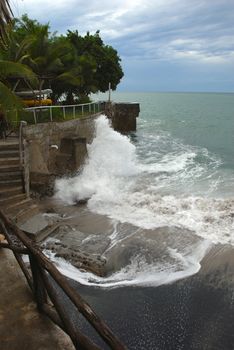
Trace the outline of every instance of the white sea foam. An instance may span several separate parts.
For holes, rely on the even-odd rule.
[[[192,152],[184,152],[186,153],[176,154],[178,155],[172,154],[168,154],[164,155],[160,161],[160,163],[143,164],[139,165],[140,169],[149,173],[159,173],[163,172],[168,173],[174,173],[183,170],[187,166],[192,163],[193,163],[193,159],[196,157],[196,153]]]
[[[63,274],[85,285],[103,288],[113,288],[127,286],[157,286],[170,283],[190,276],[198,272],[200,268],[200,262],[209,248],[211,244],[207,241],[206,241],[190,247],[190,252],[182,254],[175,249],[167,249],[172,259],[172,262],[154,263],[148,264],[140,254],[133,257],[128,265],[107,277],[100,277],[88,272],[79,270],[61,258],[56,258],[53,252],[45,251],[45,252]]]
[[[66,203],[72,203],[78,199],[89,198],[88,205],[89,209],[97,213],[107,215],[118,222],[129,223],[144,229],[153,229],[161,227],[178,227],[182,230],[191,230],[191,234],[201,237],[203,243],[197,248],[202,254],[188,254],[178,250],[177,252],[182,269],[177,269],[178,264],[172,265],[165,262],[161,265],[145,263],[142,255],[139,262],[139,256],[133,256],[131,263],[109,277],[102,280],[88,273],[76,272],[78,280],[96,285],[103,285],[107,286],[135,284],[152,284],[156,285],[174,280],[194,273],[199,269],[201,256],[205,253],[207,247],[203,240],[214,243],[229,244],[234,245],[234,199],[215,198],[215,194],[223,180],[222,177],[215,176],[220,162],[215,156],[209,154],[207,150],[188,146],[181,144],[176,140],[171,140],[172,148],[170,152],[166,152],[170,135],[163,135],[162,150],[142,152],[137,159],[135,147],[126,136],[121,135],[113,130],[105,116],[101,116],[96,123],[96,137],[88,148],[89,158],[81,174],[69,179],[62,179],[57,181],[56,186],[57,191],[56,196]],[[119,239],[118,232],[114,232],[115,242]],[[160,137],[155,141],[152,136],[152,141],[160,145]],[[143,154],[147,154],[145,160]],[[211,164],[208,168],[207,163]],[[144,147],[143,143],[140,147]]]

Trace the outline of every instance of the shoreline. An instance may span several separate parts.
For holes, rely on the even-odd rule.
[[[233,342],[234,306],[233,300],[234,280],[234,248],[217,246],[212,249],[202,261],[199,272],[189,277],[167,284],[156,287],[133,286],[117,288],[98,288],[82,285],[73,280],[69,281],[108,323],[113,331],[118,334],[129,349],[144,350],[158,349],[163,350],[179,350],[183,349],[190,350],[221,350],[233,350]],[[94,335],[84,323],[80,323],[81,329],[100,345]]]
[[[111,256],[102,256],[111,246],[111,242],[110,237],[113,232],[114,227],[111,219],[105,216],[94,213],[88,210],[86,204],[78,205],[65,205],[60,201],[48,197],[47,199],[40,201],[40,206],[45,212],[52,211],[51,215],[59,222],[59,226],[51,236],[46,240],[42,242],[42,247],[51,250],[52,254],[57,255],[58,258],[62,258],[73,266],[84,271],[93,273],[97,276],[104,277],[115,272],[116,269],[121,268],[121,263],[117,260],[124,258],[116,252]],[[190,277],[197,274],[206,274],[213,271],[223,265],[227,265],[234,266],[234,248],[230,245],[213,244],[204,255],[200,261],[200,267],[198,271],[187,276],[179,278],[174,281],[165,283],[170,284]],[[121,224],[130,232],[136,229],[133,225]]]
[[[233,350],[234,305],[233,301],[234,279],[234,247],[220,244],[212,247],[201,261],[201,267],[197,273],[170,283],[157,286],[126,286],[111,288],[96,287],[82,284],[68,277],[68,281],[108,324],[114,333],[119,336],[129,349],[144,350],[158,349],[163,350],[179,350],[183,349],[194,350],[200,349],[219,350]],[[39,203],[44,212],[49,212],[65,226],[72,232],[78,232],[71,229],[76,226],[83,235],[81,241],[90,234],[103,235],[103,232],[110,233],[112,229],[111,220],[106,217],[88,211],[86,205],[72,206],[66,206],[52,198],[48,198]],[[80,318],[77,322],[77,327],[102,348],[107,349],[90,328],[85,321]],[[96,250],[96,244],[90,242],[89,248]],[[99,248],[104,248],[103,239]]]

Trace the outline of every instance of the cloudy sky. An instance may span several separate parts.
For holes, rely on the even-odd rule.
[[[59,0],[48,2],[48,0],[12,0],[11,3],[15,16],[19,16],[25,13],[41,22],[50,22],[52,30],[61,33],[65,33],[67,29],[78,30],[81,34],[87,31],[94,32],[99,29],[104,42],[116,48],[121,58],[125,75],[118,89],[124,91],[207,91],[234,92],[234,0],[98,0]]]

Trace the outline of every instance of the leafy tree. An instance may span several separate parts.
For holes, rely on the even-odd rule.
[[[24,53],[31,42],[29,38],[25,39],[20,43],[17,41],[15,33],[10,26],[5,30],[8,30],[7,35],[5,38],[5,45],[1,46],[0,55],[0,109],[5,112],[12,109],[21,109],[23,106],[21,99],[16,96],[12,91],[13,86],[18,78],[23,78],[35,84],[38,82],[35,75],[30,68],[22,63],[28,56]]]
[[[15,19],[13,22],[13,27],[8,36],[8,50],[0,50],[0,59],[26,65],[34,72],[38,79],[37,86],[38,91],[39,89],[51,87],[53,91],[53,97],[56,103],[62,96],[70,104],[87,100],[89,94],[93,92],[102,91],[107,91],[110,82],[112,89],[115,89],[123,76],[123,72],[120,64],[121,60],[116,51],[110,46],[104,44],[100,36],[98,30],[93,36],[88,33],[84,36],[79,35],[78,31],[68,31],[66,35],[59,36],[55,33],[51,33],[49,24],[40,24],[38,21],[29,19],[27,15],[23,15],[21,19]],[[10,78],[5,76],[5,83],[9,89],[12,83]]]
[[[67,37],[75,48],[78,56],[91,59],[95,63],[95,67],[92,71],[92,81],[88,80],[85,85],[90,89],[84,89],[83,94],[87,93],[99,91],[104,92],[108,90],[110,82],[113,90],[115,90],[120,81],[123,76],[123,72],[120,64],[121,60],[116,51],[110,46],[104,44],[100,36],[98,30],[93,36],[88,32],[84,37],[80,36],[77,31],[72,32],[68,31]]]
[[[28,65],[34,72],[37,75],[39,84],[37,89],[41,90],[45,82],[48,86],[50,80],[54,79],[57,75],[62,66],[60,58],[60,48],[56,47],[52,42],[52,40],[50,37],[49,24],[43,25],[38,22],[39,21],[29,19],[25,14],[21,19],[15,21],[15,36],[18,41],[19,45],[25,47],[25,52],[23,58],[24,63]]]
[[[30,80],[31,81],[35,80],[35,77],[31,70],[26,66],[19,63],[3,60],[0,59],[0,106],[1,110],[5,111],[9,109],[22,108],[22,104],[20,99],[15,95],[13,94],[11,89],[10,78],[14,77],[23,77]]]

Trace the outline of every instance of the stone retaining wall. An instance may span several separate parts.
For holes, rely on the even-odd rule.
[[[42,195],[49,195],[53,193],[53,186],[55,177],[63,175],[70,174],[81,167],[84,163],[87,155],[86,143],[91,143],[95,133],[95,119],[102,113],[100,113],[90,116],[63,122],[51,122],[32,125],[28,125],[23,128],[23,137],[28,142],[29,154],[30,181],[31,189],[34,190]],[[66,143],[69,143],[69,147],[65,147]]]
[[[85,138],[87,143],[91,143],[95,132],[95,119],[101,114],[99,113],[92,116],[63,122],[51,122],[33,125],[28,125],[23,128],[23,137],[29,142],[30,162],[30,172],[35,172],[45,174],[51,173],[55,174],[59,173],[59,170],[56,161],[57,156],[60,150],[62,139],[67,138]]]
[[[126,133],[134,131],[136,131],[137,126],[136,119],[139,115],[140,110],[140,106],[139,103],[105,103],[105,113],[112,121],[112,127],[117,131],[122,133]]]
[[[95,134],[95,119],[102,114],[101,112],[91,116],[62,122],[50,122],[32,125],[23,126],[23,138],[28,142],[29,156],[30,180],[31,188],[43,195],[53,193],[53,185],[55,177],[73,173],[81,168],[84,163],[87,156],[87,151],[86,144],[91,143]],[[105,114],[111,119],[114,130],[124,133],[136,131],[136,118],[138,117],[140,109],[138,103],[103,103],[102,109],[105,110]]]

